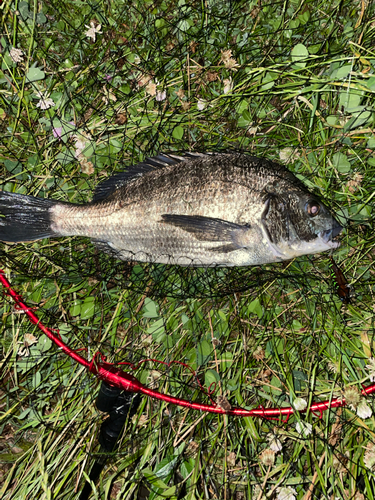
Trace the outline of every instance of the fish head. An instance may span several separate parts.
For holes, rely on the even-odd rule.
[[[308,192],[304,186],[294,185],[289,190],[285,189],[279,193],[275,190],[270,192],[266,195],[265,210],[262,216],[262,221],[272,245],[280,255],[281,260],[288,260],[300,255],[311,254],[337,248],[341,244],[333,239],[344,229],[333,216],[330,211],[318,197]]]

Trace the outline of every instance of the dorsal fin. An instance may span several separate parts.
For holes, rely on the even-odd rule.
[[[161,154],[155,157],[149,158],[142,162],[129,167],[127,171],[116,174],[105,180],[96,187],[92,201],[95,202],[101,201],[105,199],[116,190],[130,182],[130,181],[151,171],[182,162],[191,159],[189,160],[197,159],[207,155],[199,153],[183,153],[182,156],[171,154]]]

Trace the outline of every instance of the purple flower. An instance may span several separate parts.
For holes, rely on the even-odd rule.
[[[62,134],[62,127],[55,127],[57,128],[53,128],[53,136],[58,139],[61,140]]]

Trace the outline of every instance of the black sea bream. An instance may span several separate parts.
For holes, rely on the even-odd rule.
[[[283,261],[300,255],[321,252],[335,248],[340,244],[332,240],[342,229],[325,205],[314,195],[286,168],[271,161],[242,154],[189,154],[185,156],[161,155],[129,168],[126,172],[118,174],[98,185],[92,202],[80,205],[4,192],[0,192],[0,240],[8,242],[30,241],[49,237],[70,236],[87,236],[102,250],[125,260],[199,266],[248,266]]]

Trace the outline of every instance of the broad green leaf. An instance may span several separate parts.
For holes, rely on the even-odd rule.
[[[22,163],[17,161],[7,160],[6,161],[5,159],[4,164],[6,168],[10,173],[15,174],[22,172]]]
[[[335,77],[338,79],[345,79],[349,74],[352,69],[352,65],[345,65],[338,69],[337,70]]]
[[[246,100],[242,100],[238,105],[236,110],[238,114],[242,114],[244,110],[248,108],[248,102]]]
[[[220,377],[218,373],[216,371],[212,370],[207,370],[205,374],[205,386],[208,387],[212,384],[217,383],[220,381]]]
[[[82,301],[78,299],[74,301],[74,305],[70,308],[70,314],[73,316],[77,316],[80,314]]]
[[[52,346],[52,342],[47,336],[43,335],[38,340],[36,347],[40,352],[44,352],[48,351],[51,347]]]
[[[233,361],[233,354],[230,352],[224,352],[221,357],[220,360],[220,366],[221,370],[224,370],[231,366],[231,364]]]
[[[210,356],[212,350],[210,344],[205,340],[198,344],[196,351],[196,359],[197,365],[203,365]]]
[[[145,467],[142,471],[142,472],[144,476],[150,483],[153,487],[155,487],[160,488],[164,490],[168,488],[169,488],[167,484],[156,476],[154,472],[150,469]]]
[[[327,116],[326,120],[329,125],[338,125],[339,123],[339,121],[338,116],[334,115],[330,115],[328,116]]]
[[[362,111],[358,111],[354,112],[352,117],[345,125],[343,130],[346,132],[350,130],[369,124],[370,120],[371,122],[373,117],[373,113],[372,111],[365,108]]]
[[[183,128],[179,125],[173,129],[172,135],[175,139],[180,140],[183,136],[184,132]]]
[[[249,304],[248,308],[248,312],[249,314],[254,313],[260,318],[261,318],[263,314],[263,310],[261,305],[260,304],[259,299],[255,299]]]
[[[47,19],[43,12],[41,12],[36,15],[36,23],[38,24],[42,24],[46,23]]]
[[[152,300],[148,298],[146,298],[144,307],[145,311],[143,315],[143,317],[150,318],[154,318],[159,317],[158,309],[158,305]]]
[[[306,62],[304,60],[309,57],[309,53],[307,48],[302,44],[298,44],[292,49],[291,54],[292,60],[295,66],[301,68],[302,68],[306,66]]]
[[[66,151],[61,152],[56,155],[56,159],[58,160],[61,165],[66,165],[72,162],[76,161],[76,159],[74,155],[68,150],[64,150]]]
[[[32,379],[32,384],[34,388],[38,388],[41,382],[41,375],[39,371],[38,371],[34,373]]]
[[[32,15],[29,10],[29,6],[27,2],[25,1],[21,1],[18,5],[18,11],[19,11],[22,18],[26,20],[30,15]]]
[[[155,468],[155,474],[160,478],[165,479],[173,470],[178,459],[178,457],[174,456],[170,457],[167,457],[162,460]]]
[[[275,80],[278,76],[278,74],[274,72],[266,72],[262,80],[262,84],[261,89],[263,90],[267,90],[273,87],[275,83]]]
[[[333,155],[332,159],[332,163],[335,168],[340,172],[342,173],[346,173],[350,171],[351,167],[346,155],[342,153],[338,152]]]
[[[45,77],[45,72],[36,67],[31,67],[33,68],[30,68],[26,76],[26,80],[28,83],[31,82],[43,80]]]
[[[160,317],[160,319],[152,323],[152,324],[147,330],[148,333],[151,334],[155,342],[159,343],[163,342],[166,336],[165,333],[164,319]]]
[[[95,298],[90,296],[86,298],[81,306],[80,316],[82,319],[86,319],[90,318],[94,315],[95,311]]]
[[[348,111],[350,111],[350,109],[355,108],[360,105],[362,97],[363,96],[359,93],[352,90],[353,91],[349,91],[341,92],[340,95],[339,102],[340,106],[342,106]]]

